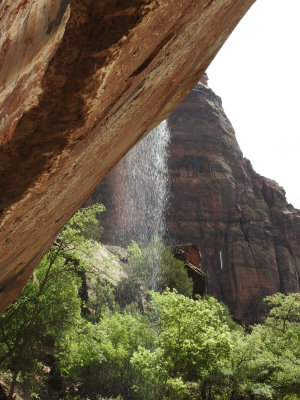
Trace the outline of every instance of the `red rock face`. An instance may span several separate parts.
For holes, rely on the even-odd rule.
[[[237,23],[255,0],[154,0],[105,0],[2,0],[0,10],[0,81],[1,85],[0,104],[0,197],[1,223],[0,260],[0,313],[20,293],[34,268],[51,244],[61,227],[89,196],[105,175],[133,144],[171,113],[197,81]]]
[[[201,256],[199,250],[196,245],[190,244],[183,245],[176,245],[171,247],[171,249],[173,256],[180,260],[184,262],[184,264],[189,276],[193,282],[193,296],[200,295],[202,298],[207,292],[207,279],[206,274],[202,271],[201,266]]]
[[[234,130],[223,111],[220,98],[204,84],[205,79],[186,98],[169,119],[171,138],[169,166],[171,193],[166,215],[168,236],[167,240],[170,244],[195,243],[201,252],[201,267],[207,275],[208,293],[225,302],[236,317],[253,323],[263,318],[262,298],[279,291],[284,293],[299,291],[300,263],[300,212],[287,203],[284,190],[275,182],[259,175],[254,171],[249,161],[243,157],[235,136]],[[107,215],[101,220],[104,226],[104,242],[110,242],[113,237],[112,232],[115,227],[111,223],[114,210],[110,200],[112,196],[123,196],[115,186],[114,169],[94,194],[94,198],[108,203]]]
[[[167,217],[170,242],[193,242],[199,247],[202,257],[202,268],[206,271],[208,280],[208,292],[226,303],[237,317],[252,322],[262,318],[261,299],[267,295],[280,291],[286,293],[292,291],[299,291],[300,263],[300,211],[287,204],[284,190],[275,182],[256,174],[249,161],[243,157],[235,137],[234,131],[222,108],[221,101],[205,84],[199,84],[169,118],[171,141],[169,166],[171,177],[171,190],[170,205]]]

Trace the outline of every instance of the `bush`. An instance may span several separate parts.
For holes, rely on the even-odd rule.
[[[100,322],[96,324],[85,322],[78,326],[78,331],[74,330],[69,334],[62,338],[61,343],[61,349],[58,355],[62,371],[63,371],[67,381],[77,381],[81,382],[81,386],[80,391],[82,395],[95,395],[100,393],[106,396],[115,396],[122,395],[126,398],[135,399],[135,393],[131,390],[136,377],[134,369],[131,365],[130,360],[133,354],[138,348],[138,346],[151,347],[153,342],[153,332],[148,319],[138,314],[132,315],[128,313],[115,313],[113,314],[104,315]]]
[[[104,206],[98,204],[78,211],[63,228],[57,241],[52,247],[36,269],[31,279],[21,295],[7,310],[0,318],[0,367],[10,369],[12,373],[10,392],[7,398],[12,399],[17,379],[20,375],[23,381],[23,386],[35,388],[37,382],[36,375],[41,376],[42,366],[40,360],[41,354],[49,341],[53,347],[59,344],[61,336],[78,324],[80,320],[81,306],[81,301],[78,295],[81,284],[80,273],[88,268],[94,260],[92,251],[94,243],[94,233],[98,231],[99,222],[95,216],[104,210]]]
[[[235,394],[234,399],[238,399],[242,396],[251,396],[255,398],[269,398],[292,399],[300,393],[300,371],[299,367],[300,353],[300,293],[294,293],[287,295],[278,293],[266,298],[265,301],[269,308],[269,312],[264,324],[260,324],[253,326],[250,334],[245,335],[235,342],[233,364],[232,389]]]
[[[144,250],[140,249],[136,242],[132,242],[131,246],[127,246],[126,250],[130,255],[130,259],[128,264],[126,267],[126,271],[130,280],[134,279],[140,281],[143,286],[147,289],[163,292],[166,288],[175,289],[180,293],[191,298],[193,289],[193,283],[186,270],[183,262],[175,258],[168,247],[164,245],[161,240],[152,240]]]
[[[174,292],[167,291],[162,294],[153,293],[151,306],[157,315],[158,335],[155,341],[155,347],[152,351],[141,346],[133,356],[131,362],[136,369],[139,377],[138,382],[135,387],[140,399],[149,399],[192,400],[193,396],[190,388],[194,382],[198,382],[198,389],[203,395],[209,390],[216,375],[221,374],[226,367],[230,368],[230,364],[233,345],[229,329],[222,315],[222,306],[213,298],[196,301]]]

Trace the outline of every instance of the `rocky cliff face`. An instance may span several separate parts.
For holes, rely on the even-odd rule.
[[[284,190],[275,182],[256,173],[248,160],[244,158],[237,142],[234,131],[222,108],[221,99],[203,83],[199,83],[172,115],[169,119],[171,138],[169,162],[170,186],[171,193],[166,217],[169,243],[195,243],[200,250],[202,258],[201,267],[207,273],[208,292],[227,304],[236,317],[252,322],[261,319],[264,311],[260,300],[267,295],[280,291],[286,293],[292,291],[299,291],[300,265],[300,212],[287,203]],[[109,187],[109,175],[103,192],[107,198],[109,191],[117,192],[117,187]],[[107,217],[105,224],[109,224],[109,213]],[[108,242],[110,237],[104,237]]]
[[[188,241],[197,244],[202,254],[202,267],[206,271],[208,280],[208,292],[227,304],[237,317],[252,321],[260,318],[263,313],[261,306],[261,300],[264,296],[279,291],[286,293],[292,291],[299,291],[300,265],[300,212],[287,203],[284,190],[275,182],[259,175],[254,171],[249,161],[244,158],[235,137],[234,131],[222,108],[221,100],[204,84],[200,82],[170,117],[171,145],[169,164],[171,178],[171,195],[167,218],[170,240],[181,243]]]
[[[1,229],[0,256],[0,313],[19,294],[31,274],[34,267],[45,253],[62,226],[90,194],[105,175],[130,147],[170,113],[194,85],[237,23],[255,0],[126,0],[122,1],[76,0],[2,0],[0,10],[0,84],[0,219]]]

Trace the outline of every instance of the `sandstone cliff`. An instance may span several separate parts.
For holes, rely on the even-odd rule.
[[[300,212],[287,203],[284,190],[275,182],[256,173],[248,160],[244,158],[237,142],[234,131],[222,108],[221,100],[204,82],[199,83],[172,115],[169,119],[171,138],[169,161],[170,187],[171,193],[166,215],[167,231],[167,240],[170,244],[195,243],[201,251],[201,268],[207,273],[208,292],[226,303],[235,316],[250,322],[262,319],[264,312],[261,301],[264,296],[280,291],[286,293],[299,290],[300,266]],[[103,220],[105,230],[103,239],[109,242],[112,228],[110,224],[114,212],[110,202],[112,194],[122,196],[117,187],[112,186],[114,169],[105,181],[105,186],[98,189],[95,196],[107,203],[108,209],[107,214]]]
[[[237,23],[255,0],[126,0],[122,1],[76,0],[2,0],[0,10],[0,84],[0,208],[1,212],[0,275],[0,313],[18,295],[31,274],[34,267],[45,253],[62,226],[90,194],[103,177],[134,143],[169,114],[194,85]]]
[[[234,131],[222,108],[221,100],[205,85],[200,82],[170,117],[171,143],[169,166],[171,178],[171,195],[167,218],[169,234],[169,240],[181,243],[188,241],[197,244],[202,254],[202,268],[206,271],[208,280],[208,292],[227,304],[237,317],[250,321],[259,319],[263,313],[261,306],[261,300],[264,296],[279,291],[286,293],[292,291],[299,291],[300,265],[300,212],[287,203],[284,190],[275,182],[259,175],[254,171],[249,161],[243,157],[235,136]]]

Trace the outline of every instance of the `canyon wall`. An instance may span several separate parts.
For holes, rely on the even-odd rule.
[[[197,81],[233,29],[255,0],[120,0],[2,0],[0,10],[0,106],[0,313],[20,293],[36,265],[54,240],[61,227],[79,207],[118,160],[142,137],[172,112]]]
[[[170,198],[166,212],[167,234],[166,241],[172,244],[195,243],[201,251],[201,267],[207,275],[208,293],[225,302],[236,317],[252,322],[262,319],[264,314],[261,299],[267,295],[280,291],[284,293],[299,291],[300,265],[300,212],[287,203],[284,190],[275,182],[259,175],[253,169],[249,160],[244,158],[237,142],[234,130],[223,110],[221,100],[206,84],[205,80],[198,84],[171,116],[168,121],[171,134],[171,143],[169,149]],[[105,180],[105,185],[98,188],[94,195],[106,203],[108,212],[102,221],[105,227],[103,241],[111,241],[110,232],[114,227],[110,224],[113,211],[110,200],[112,195],[123,196],[113,184],[113,170]]]
[[[250,321],[259,320],[263,314],[261,299],[267,295],[280,291],[286,293],[299,290],[300,268],[300,212],[287,203],[284,190],[275,182],[259,175],[253,169],[249,160],[244,158],[237,142],[234,131],[222,108],[221,99],[203,83],[199,83],[169,119],[171,138],[169,165],[172,194],[167,212],[168,240],[179,243],[192,242],[199,247],[202,257],[202,268],[207,272],[208,292],[227,304],[237,317]]]

